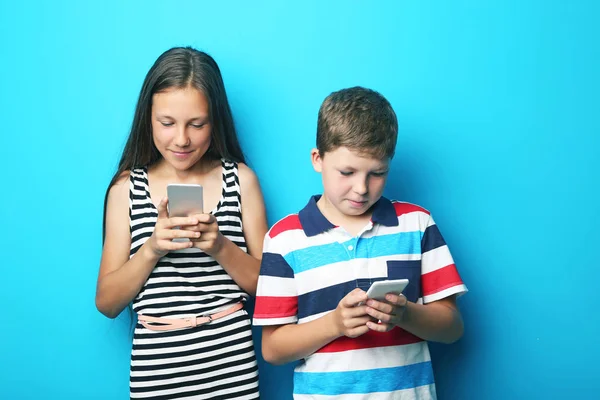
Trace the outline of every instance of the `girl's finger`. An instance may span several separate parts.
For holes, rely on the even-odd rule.
[[[165,246],[168,251],[173,251],[180,250],[192,247],[193,246],[192,242],[186,241],[188,242],[167,242]]]
[[[198,220],[194,217],[175,217],[168,219],[168,221],[164,224],[164,228],[168,229],[172,229],[176,227],[185,226],[193,226],[198,224]]]
[[[166,236],[167,239],[184,238],[192,239],[196,239],[200,237],[200,233],[192,231],[176,229],[171,229],[173,230],[168,230],[168,234]]]
[[[210,214],[196,214],[195,217],[197,217],[197,218],[200,223],[207,224],[211,224],[217,221],[214,215]]]
[[[159,203],[157,207],[158,215],[158,219],[164,219],[168,218],[168,213],[167,209],[168,205],[168,199],[167,197],[163,197]]]

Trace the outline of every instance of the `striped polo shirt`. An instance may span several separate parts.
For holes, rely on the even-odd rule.
[[[317,205],[320,196],[313,196],[304,209],[281,220],[272,227],[265,238],[254,316],[254,325],[277,325],[309,322],[335,310],[340,300],[357,286],[366,291],[374,281],[408,278],[410,282],[404,292],[409,301],[424,304],[466,291],[445,241],[428,211],[410,203],[391,201],[383,197],[374,205],[371,220],[358,235],[352,236],[341,227],[335,226],[324,217]],[[353,339],[342,336],[300,361],[294,372],[294,399],[350,399],[436,399],[432,366],[427,342],[398,327],[384,333],[372,331]]]

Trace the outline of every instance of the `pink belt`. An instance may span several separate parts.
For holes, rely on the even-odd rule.
[[[199,316],[183,318],[164,318],[152,317],[138,314],[138,321],[146,328],[150,330],[163,331],[187,328],[191,328],[203,325],[231,314],[243,308],[243,304],[240,302],[224,310],[208,316]],[[152,324],[160,324],[158,325],[150,325]]]

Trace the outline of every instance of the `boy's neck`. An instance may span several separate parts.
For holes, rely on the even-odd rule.
[[[370,209],[366,212],[360,215],[354,216],[344,214],[341,212],[329,202],[324,194],[323,194],[317,202],[317,206],[325,218],[334,225],[342,228],[353,236],[357,236],[371,220],[372,210]]]

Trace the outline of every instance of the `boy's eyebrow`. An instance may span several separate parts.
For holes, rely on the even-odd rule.
[[[390,167],[388,166],[381,166],[383,167],[370,169],[370,172],[385,172],[389,171]],[[339,170],[352,171],[357,171],[357,169],[351,166],[346,166],[344,167],[340,167]]]

